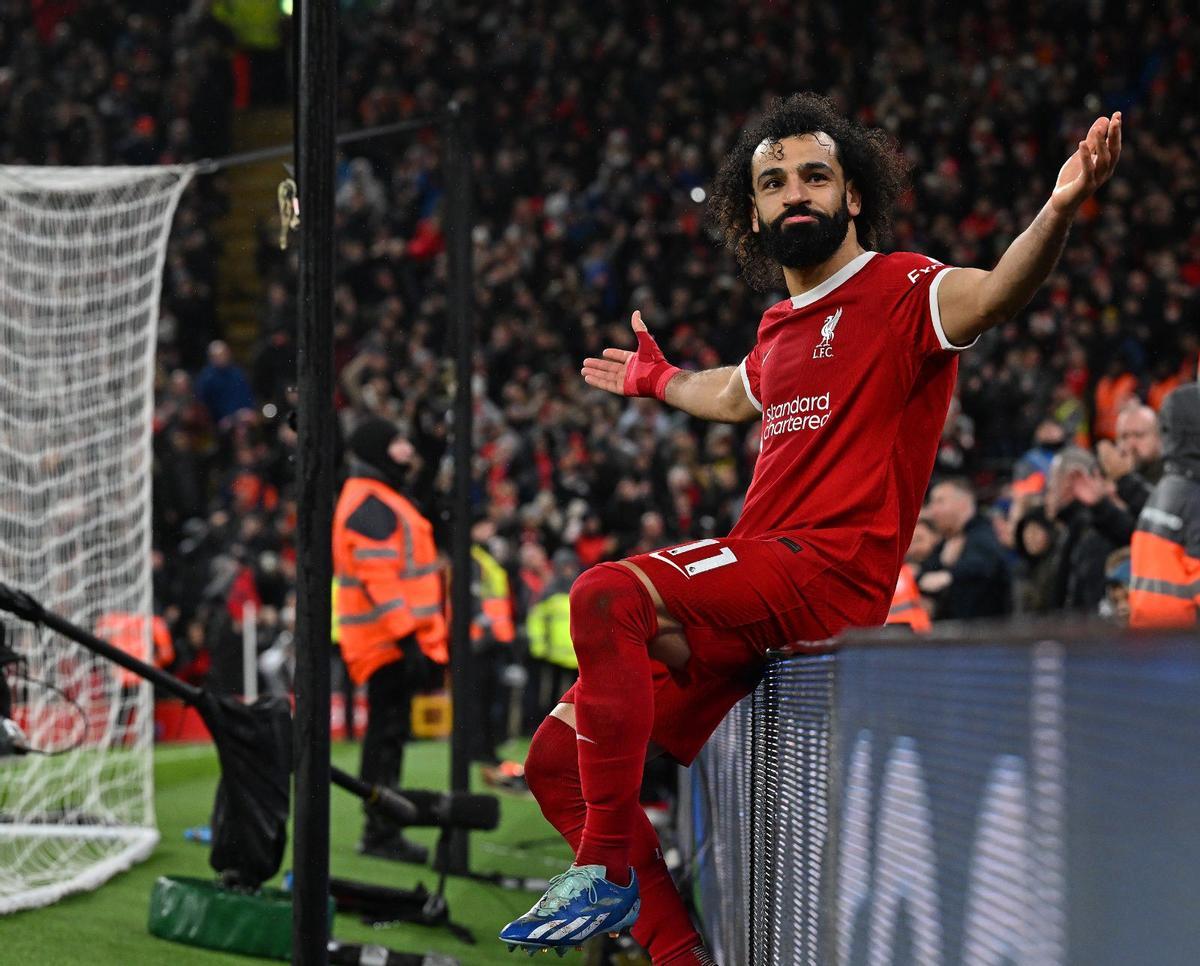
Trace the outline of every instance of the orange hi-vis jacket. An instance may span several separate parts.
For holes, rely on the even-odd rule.
[[[472,597],[475,608],[470,627],[471,641],[477,645],[488,636],[497,643],[510,644],[515,640],[515,625],[508,577],[502,566],[481,546],[475,545],[471,547]]]
[[[149,645],[154,651],[149,654],[146,615],[123,612],[111,612],[102,615],[97,621],[95,631],[96,635],[130,656],[162,668],[169,666],[175,657],[174,647],[167,624],[161,616],[150,617]],[[122,667],[117,667],[118,679],[122,687],[136,687],[143,679],[134,672]]]
[[[360,476],[347,479],[335,508],[332,547],[336,589],[334,605],[339,625],[341,651],[352,681],[362,684],[379,668],[404,656],[397,642],[414,634],[422,651],[435,662],[446,665],[449,656],[442,576],[430,522],[405,498],[382,480]]]
[[[1200,613],[1200,481],[1173,472],[1169,471],[1156,486],[1139,517],[1131,546],[1130,625],[1134,627],[1196,627]]]
[[[901,566],[896,589],[886,622],[887,625],[908,624],[914,631],[923,633],[931,630],[931,622],[929,616],[921,605],[919,588],[912,568],[906,563]]]

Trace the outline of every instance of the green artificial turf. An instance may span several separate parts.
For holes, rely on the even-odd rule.
[[[150,859],[92,892],[69,897],[52,906],[0,918],[0,963],[63,966],[110,964],[246,964],[255,960],[174,944],[150,936],[146,927],[149,895],[154,880],[161,875],[211,876],[207,847],[184,840],[184,828],[207,823],[219,770],[211,746],[163,746],[156,750],[156,800],[161,842]],[[466,966],[515,962],[495,935],[504,924],[530,907],[537,894],[511,891],[472,880],[451,877],[446,891],[451,918],[473,931],[478,943],[469,946],[443,929],[408,924],[375,928],[338,914],[332,930],[337,939],[381,944],[402,952],[441,952],[455,956]],[[567,868],[572,857],[528,796],[501,795],[501,824],[494,832],[471,832],[471,864],[473,871],[549,877]],[[421,881],[432,891],[438,877],[430,868],[360,857],[354,850],[362,826],[360,802],[335,787],[332,792],[331,872],[334,876],[410,889]],[[445,789],[448,775],[448,745],[442,741],[412,743],[406,753],[404,782],[413,787]],[[358,745],[337,745],[333,762],[352,773],[357,773]],[[413,829],[409,836],[432,847],[436,829]],[[515,743],[503,749],[507,756],[520,759],[526,748]],[[291,869],[291,842],[282,870]],[[491,791],[481,784],[474,791]]]

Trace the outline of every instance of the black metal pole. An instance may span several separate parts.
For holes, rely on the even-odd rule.
[[[39,602],[29,595],[0,582],[0,611],[11,613],[24,620],[45,626],[72,640],[96,654],[148,680],[158,688],[179,698],[193,708],[199,704],[204,692],[155,666],[133,657],[99,637],[73,624],[54,612],[45,610]]]
[[[203,159],[195,162],[196,174],[211,174],[228,168],[278,157],[285,158],[293,156],[294,144],[281,144],[215,158]],[[440,120],[434,116],[419,116],[406,120],[344,133],[337,136],[336,142],[339,146],[432,127]]]
[[[337,0],[302,0],[298,7],[295,131],[300,207],[299,282],[297,501],[297,575],[295,753],[294,897],[292,962],[298,966],[324,966],[328,963],[330,811],[330,659],[329,640],[332,570],[331,551],[334,475],[333,357],[334,199],[336,85]]]
[[[443,136],[447,207],[449,312],[456,350],[456,388],[453,423],[454,492],[452,510],[452,583],[451,669],[453,704],[450,786],[456,792],[469,792],[471,742],[476,718],[476,694],[470,648],[471,596],[470,591],[471,467],[473,454],[471,382],[474,352],[471,217],[471,163],[468,134],[460,105],[452,102],[447,113]],[[442,857],[451,873],[462,874],[469,870],[469,846],[467,830],[455,829],[450,833],[447,856]]]

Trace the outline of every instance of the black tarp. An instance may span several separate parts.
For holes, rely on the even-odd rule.
[[[221,769],[212,818],[212,846],[209,863],[226,884],[253,890],[279,870],[286,845],[292,752],[292,720],[288,699],[277,696],[262,696],[249,706],[231,698],[205,693],[197,705],[217,748]]]

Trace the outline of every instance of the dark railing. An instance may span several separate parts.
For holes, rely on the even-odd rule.
[[[832,652],[776,659],[756,692],[732,712],[691,770],[691,835],[698,907],[718,961],[729,966],[856,966],[860,964],[1098,966],[1200,963],[1200,645],[1194,632],[1139,637],[1087,623],[1013,627],[961,626],[921,638],[879,632],[848,636]]]

